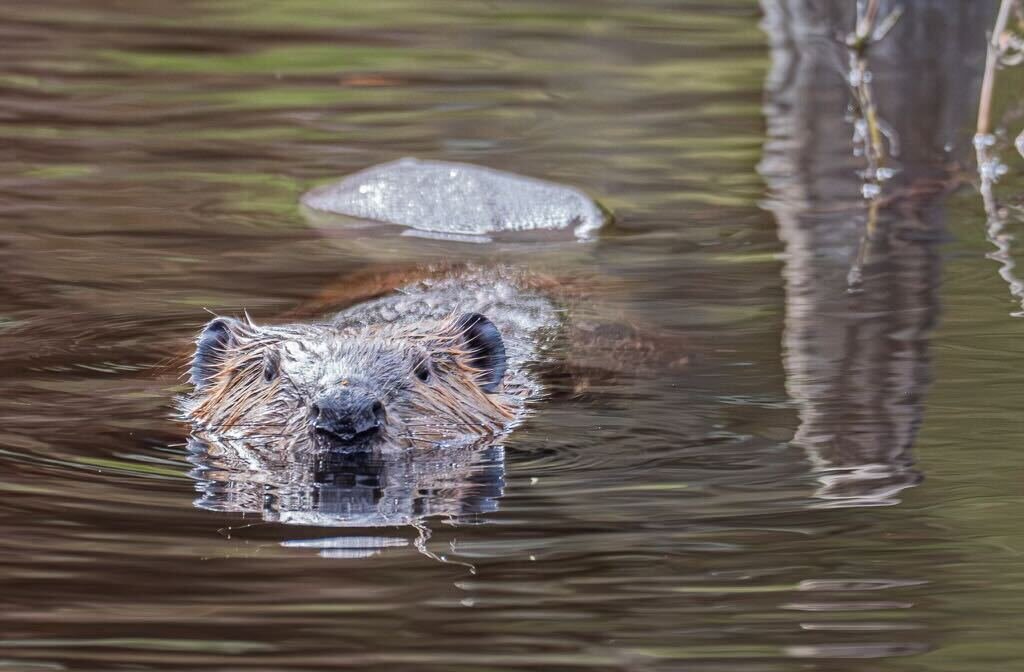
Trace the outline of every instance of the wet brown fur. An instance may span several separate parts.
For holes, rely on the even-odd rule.
[[[419,445],[441,441],[465,435],[489,437],[501,432],[515,418],[518,399],[513,393],[486,394],[477,383],[483,372],[469,364],[470,354],[462,346],[464,333],[453,316],[441,322],[375,325],[361,329],[324,326],[301,333],[299,337],[350,339],[383,339],[414,351],[417,346],[430,353],[433,373],[428,383],[412,377],[393,391],[388,403],[388,418],[383,439],[396,443]],[[264,370],[271,350],[281,338],[272,331],[264,332],[249,320],[234,336],[233,345],[219,352],[219,371],[197,393],[185,414],[200,428],[216,435],[243,438],[279,438],[287,442],[308,436],[308,396],[294,399],[295,403],[281,404],[282,378],[265,381]],[[369,361],[364,365],[371,368],[376,362]]]

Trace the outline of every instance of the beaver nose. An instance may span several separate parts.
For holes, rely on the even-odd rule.
[[[382,426],[386,414],[383,404],[371,395],[346,391],[342,393],[323,397],[313,405],[314,421],[313,426],[316,432],[336,443],[347,445],[363,442],[378,434]]]

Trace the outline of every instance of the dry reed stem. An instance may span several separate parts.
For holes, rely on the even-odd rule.
[[[1000,41],[1002,36],[1006,32],[1010,14],[1016,0],[1002,0],[994,28],[989,41],[980,98],[976,132],[977,136],[986,136],[991,134],[991,109],[996,77],[996,71],[1002,52]]]
[[[854,33],[847,38],[847,45],[850,51],[850,79],[856,103],[866,130],[863,134],[864,153],[867,164],[862,194],[868,201],[867,222],[859,243],[856,257],[848,273],[848,286],[850,291],[858,291],[862,280],[862,270],[868,259],[869,244],[877,229],[881,192],[881,183],[886,177],[884,170],[886,159],[885,135],[878,113],[871,85],[871,73],[868,67],[867,52],[872,44],[884,38],[896,23],[903,12],[899,7],[895,9],[879,23],[880,0],[868,0],[866,4],[858,4],[858,15]]]
[[[996,261],[1000,265],[999,274],[1006,283],[1010,294],[1024,307],[1024,282],[1015,275],[1015,264],[1011,252],[1013,236],[1005,231],[1006,215],[1000,206],[994,192],[994,185],[1004,168],[992,150],[995,144],[992,125],[992,108],[997,70],[1009,47],[1013,42],[1009,37],[1008,25],[1011,13],[1015,11],[1019,25],[1024,26],[1024,6],[1016,0],[1002,0],[989,41],[980,97],[974,142],[980,181],[979,188],[986,216],[986,239],[996,249],[986,254],[986,258]],[[1024,156],[1024,131],[1014,141],[1019,152]],[[1013,316],[1024,316],[1024,312],[1015,312]]]

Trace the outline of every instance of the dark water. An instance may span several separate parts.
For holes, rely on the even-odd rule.
[[[0,670],[608,669],[613,670],[1009,670],[1024,656],[1023,422],[1019,366],[1024,350],[1012,259],[1019,212],[1007,210],[998,251],[986,237],[986,215],[973,176],[970,134],[993,3],[917,2],[871,56],[880,113],[900,136],[899,170],[873,212],[862,198],[844,51],[832,38],[852,25],[851,11],[813,12],[801,2],[538,3],[154,2],[38,2],[0,5],[0,491]],[[172,415],[181,357],[208,310],[270,319],[311,304],[358,272],[440,259],[490,259],[567,277],[602,277],[595,301],[661,333],[689,354],[686,367],[655,366],[598,378],[583,389],[555,379],[551,397],[511,439],[423,486],[415,469],[340,465],[341,481],[292,491],[257,486],[232,499],[232,474],[198,468]],[[353,239],[309,224],[295,207],[302,191],[324,180],[405,155],[473,162],[582,186],[615,212],[618,222],[591,244],[444,246],[389,236]],[[401,524],[375,527],[340,514],[385,504]],[[1012,207],[1024,166],[1007,151],[1010,173],[997,187]],[[1013,106],[1020,75],[1001,80],[1000,109]]]

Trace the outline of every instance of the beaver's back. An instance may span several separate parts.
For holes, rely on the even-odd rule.
[[[435,321],[463,313],[479,313],[485,315],[497,326],[505,343],[509,372],[513,375],[527,363],[539,359],[542,346],[556,331],[560,323],[558,307],[551,297],[530,287],[526,279],[507,269],[466,270],[438,277],[428,277],[400,287],[390,294],[342,310],[331,319],[338,326],[364,327],[379,324],[412,324],[419,321]]]

